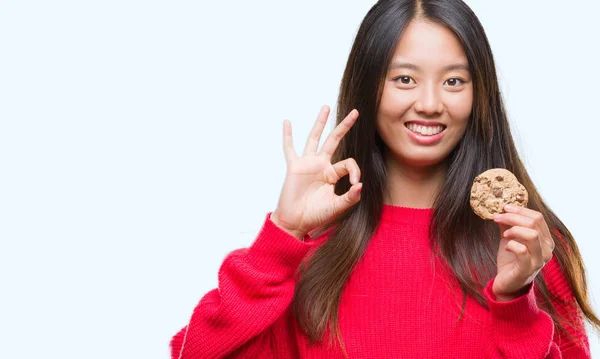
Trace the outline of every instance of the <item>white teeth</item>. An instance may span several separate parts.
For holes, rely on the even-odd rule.
[[[412,123],[410,123],[406,125],[407,128],[412,131],[423,135],[434,135],[439,133],[443,131],[444,127],[440,125],[436,126],[424,126]]]

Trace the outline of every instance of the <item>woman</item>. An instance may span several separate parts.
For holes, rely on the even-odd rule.
[[[600,322],[588,302],[584,265],[571,233],[542,200],[517,154],[500,94],[493,58],[484,30],[473,12],[461,0],[381,0],[368,12],[359,29],[343,77],[338,102],[337,126],[318,151],[318,144],[330,110],[323,106],[300,157],[293,150],[290,122],[284,121],[284,150],[288,170],[276,209],[267,215],[262,229],[251,247],[229,253],[219,270],[219,287],[204,295],[187,324],[171,341],[172,358],[590,358],[589,345],[583,322],[584,317],[598,329]],[[505,168],[513,172],[529,192],[529,208],[509,208],[490,222],[475,216],[468,202],[474,176],[490,168]]]

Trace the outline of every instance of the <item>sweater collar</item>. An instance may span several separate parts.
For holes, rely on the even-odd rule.
[[[383,204],[382,215],[381,219],[391,222],[402,223],[425,224],[429,224],[431,220],[435,208],[417,208],[397,206],[392,205],[388,204]]]

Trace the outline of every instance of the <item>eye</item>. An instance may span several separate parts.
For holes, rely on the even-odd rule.
[[[393,79],[393,80],[397,82],[399,81],[401,83],[406,85],[410,84],[411,79],[414,83],[414,81],[411,77],[407,76],[400,76]]]
[[[463,83],[467,82],[459,78],[451,78],[446,81],[446,84],[447,82],[450,86],[451,87],[457,87],[460,85],[465,84]]]

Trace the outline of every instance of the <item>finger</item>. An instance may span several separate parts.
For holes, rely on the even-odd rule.
[[[504,206],[504,210],[508,212],[521,214],[529,217],[533,218],[538,215],[542,215],[537,211],[533,210],[529,208],[523,207],[508,203]]]
[[[292,131],[291,124],[289,120],[284,120],[283,127],[283,145],[284,155],[287,163],[297,158],[297,155],[294,148],[292,135]]]
[[[361,195],[362,188],[363,184],[359,183],[354,185],[344,194],[340,196],[336,196],[334,200],[334,206],[338,211],[339,214],[359,202]]]
[[[504,232],[503,235],[504,238],[516,241],[526,246],[529,253],[534,264],[537,268],[541,268],[545,262],[543,256],[542,245],[538,231],[530,228],[514,226]]]
[[[352,158],[348,158],[348,159],[338,162],[332,166],[335,172],[336,176],[331,182],[335,183],[338,180],[348,174],[350,175],[350,183],[353,185],[359,182],[361,174],[360,169],[356,161]]]
[[[534,225],[531,218],[513,214],[502,214],[500,219],[494,219],[499,225],[501,230],[502,236],[506,238],[503,234],[511,234],[507,231],[514,227],[522,227],[531,229],[537,232],[541,249],[541,257],[544,264],[548,263],[551,259],[554,248],[554,240],[550,237],[546,237],[539,231],[538,226]]]
[[[318,116],[316,121],[311,131],[307,140],[303,154],[303,156],[308,155],[316,155],[319,143],[323,130],[326,125],[330,110],[328,106],[324,105],[321,109]]]
[[[506,204],[504,209],[507,213],[511,213],[524,216],[530,218],[533,222],[543,234],[545,236],[551,237],[549,229],[545,220],[543,216],[540,212],[527,208],[514,205],[510,204]]]
[[[543,216],[540,212],[527,208],[507,204],[504,208],[508,212],[500,216],[515,215],[525,217],[522,221],[525,222],[530,221],[527,226],[538,230],[541,241],[543,258],[546,263],[551,260],[553,251],[555,247],[554,240],[550,233],[549,228]]]
[[[511,240],[507,242],[505,249],[510,252],[516,254],[518,266],[521,271],[520,275],[523,277],[525,276],[529,276],[531,271],[533,272],[531,256],[527,246],[514,240]]]
[[[505,213],[499,214],[494,215],[494,221],[499,224],[510,226],[518,226],[530,228],[537,229],[537,225],[533,219],[529,217],[520,214],[512,213]]]
[[[344,118],[328,136],[324,143],[322,148],[319,154],[324,154],[328,159],[332,157],[333,154],[340,142],[343,137],[350,129],[355,122],[358,117],[358,112],[355,108]]]

